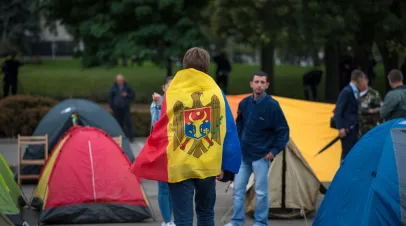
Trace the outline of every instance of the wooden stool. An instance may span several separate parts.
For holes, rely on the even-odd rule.
[[[18,135],[18,185],[22,186],[21,185],[22,180],[27,179],[39,179],[40,175],[40,174],[21,175],[21,166],[24,165],[45,165],[45,163],[48,158],[48,137],[47,135],[43,136],[22,136]],[[22,145],[44,145],[44,159],[27,160],[23,160],[22,157],[23,156]]]

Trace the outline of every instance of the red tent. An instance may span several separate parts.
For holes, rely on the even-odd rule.
[[[117,143],[102,130],[90,127],[83,127],[77,126],[70,129],[55,147],[42,172],[37,191],[37,198],[41,199],[42,207],[40,221],[46,223],[68,224],[73,223],[113,223],[138,222],[151,217],[152,213],[140,182],[129,170],[130,162],[124,151],[119,147]]]

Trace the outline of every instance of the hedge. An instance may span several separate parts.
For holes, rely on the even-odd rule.
[[[4,99],[0,100],[0,137],[17,137],[19,134],[25,136],[31,136],[42,118],[47,114],[50,109],[58,103],[56,99],[33,96],[25,96],[20,95],[16,96],[11,96]],[[131,117],[134,130],[134,135],[137,137],[144,137],[149,135],[150,129],[151,117],[149,111],[143,110],[131,111]],[[108,111],[111,115],[112,113],[108,108]]]

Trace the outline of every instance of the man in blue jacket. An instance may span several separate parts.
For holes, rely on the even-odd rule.
[[[265,92],[269,85],[267,74],[261,71],[253,73],[250,85],[253,90],[253,94],[241,101],[238,108],[237,127],[243,155],[243,161],[241,165],[239,173],[235,175],[234,184],[234,213],[228,226],[243,226],[245,222],[244,214],[245,215],[244,207],[246,188],[251,174],[254,173],[254,179],[256,196],[255,219],[254,226],[259,226],[268,225],[268,213],[269,209],[268,196],[268,172],[270,167],[270,163],[285,147],[289,139],[289,127],[279,103]]]
[[[343,88],[339,95],[337,100],[336,105],[334,112],[334,117],[336,125],[341,140],[342,146],[341,164],[345,158],[355,144],[358,140],[358,99],[360,95],[359,91],[362,87],[363,84],[367,84],[366,80],[367,76],[360,70],[357,69],[352,71],[351,76],[351,82],[347,86]]]
[[[131,86],[124,79],[123,75],[120,74],[116,76],[116,81],[111,88],[109,94],[109,105],[113,112],[114,116],[121,126],[126,129],[128,138],[132,141],[134,137],[133,136],[133,131],[131,119],[131,101],[135,98],[135,94]]]

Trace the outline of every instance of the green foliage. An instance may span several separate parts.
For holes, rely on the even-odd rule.
[[[195,46],[203,45],[205,38],[199,27],[203,22],[203,16],[198,12],[206,6],[207,1],[166,0],[162,1],[154,0],[145,1],[139,0],[118,0],[104,1],[90,0],[86,1],[44,0],[47,11],[47,20],[60,20],[71,27],[76,27],[75,36],[79,39],[83,40],[85,45],[83,65],[87,67],[100,65],[106,63],[114,67],[117,57],[129,57],[136,55],[153,60],[156,64],[161,64],[171,57],[180,57],[186,49]]]

